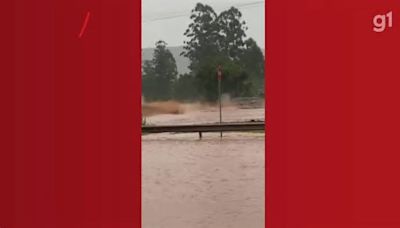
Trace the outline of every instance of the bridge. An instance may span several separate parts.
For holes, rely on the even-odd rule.
[[[201,139],[202,137],[202,132],[225,132],[258,131],[265,131],[265,123],[260,121],[261,122],[250,122],[228,123],[205,124],[193,125],[170,125],[148,126],[142,126],[142,133],[148,134],[153,133],[194,133],[198,132]]]

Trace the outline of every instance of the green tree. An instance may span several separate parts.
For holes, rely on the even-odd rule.
[[[191,18],[193,21],[184,34],[188,39],[185,43],[183,55],[189,58],[191,62],[190,69],[195,78],[198,92],[206,99],[214,102],[217,98],[217,83],[216,70],[218,65],[223,65],[223,93],[229,93],[233,96],[251,96],[256,94],[256,86],[257,81],[252,79],[257,77],[250,67],[255,66],[241,61],[248,60],[252,55],[255,43],[251,40],[245,40],[247,27],[245,22],[242,19],[242,14],[237,8],[233,7],[217,15],[213,9],[209,6],[198,3],[192,11]]]
[[[245,70],[249,75],[251,81],[255,88],[257,95],[264,94],[265,60],[264,56],[262,51],[255,41],[251,38],[245,41],[245,48],[240,56],[240,62],[242,63]]]
[[[195,7],[191,12],[190,18],[194,21],[188,25],[188,28],[184,34],[189,40],[184,42],[184,51],[181,55],[189,58],[191,62],[189,67],[193,72],[197,71],[202,59],[204,59],[218,55],[219,50],[218,45],[219,34],[218,33],[218,26],[216,22],[217,17],[218,17],[214,10],[209,6],[198,3]]]
[[[151,60],[145,60],[142,66],[142,91],[143,95],[146,99],[151,100],[155,99],[158,96],[156,88],[156,80],[154,68],[153,63]]]
[[[153,59],[150,61],[145,61],[142,68],[143,82],[142,86],[144,95],[147,100],[168,100],[172,98],[173,94],[173,90],[174,84],[177,78],[177,69],[176,62],[171,52],[167,48],[166,42],[162,41],[156,42],[156,47],[153,54]]]
[[[240,53],[241,55],[245,46],[244,38],[246,37],[246,33],[247,29],[245,21],[242,20],[242,15],[240,11],[235,7],[231,7],[229,10],[221,12],[221,13],[218,17],[216,22],[218,26],[219,34],[218,40],[220,51],[234,60],[238,60]]]
[[[174,98],[181,101],[192,101],[196,99],[198,95],[197,93],[196,80],[194,76],[192,74],[186,73],[187,74],[180,75],[176,81],[175,83],[174,90]]]

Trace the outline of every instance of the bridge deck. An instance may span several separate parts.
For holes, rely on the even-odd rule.
[[[241,123],[232,123],[210,124],[190,125],[186,125],[152,126],[142,126],[142,133],[164,133],[168,132],[175,133],[188,133],[199,132],[200,134],[203,132],[223,132],[246,131],[261,131],[265,130],[265,122],[243,122]]]

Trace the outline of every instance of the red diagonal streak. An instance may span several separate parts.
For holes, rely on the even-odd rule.
[[[90,11],[87,12],[87,13],[84,21],[80,32],[78,37],[81,38],[82,38],[83,35],[87,27],[90,17],[91,13],[90,15]]]

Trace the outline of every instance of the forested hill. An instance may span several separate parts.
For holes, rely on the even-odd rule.
[[[179,55],[184,50],[183,47],[184,46],[176,46],[174,47],[168,47],[168,48],[171,52],[176,60],[178,73],[181,74],[188,73],[189,71],[188,67],[190,63],[188,58]],[[142,61],[147,60],[151,60],[153,55],[154,48],[145,48],[143,49],[142,50]],[[264,54],[265,57],[265,53],[264,50],[262,50]]]

